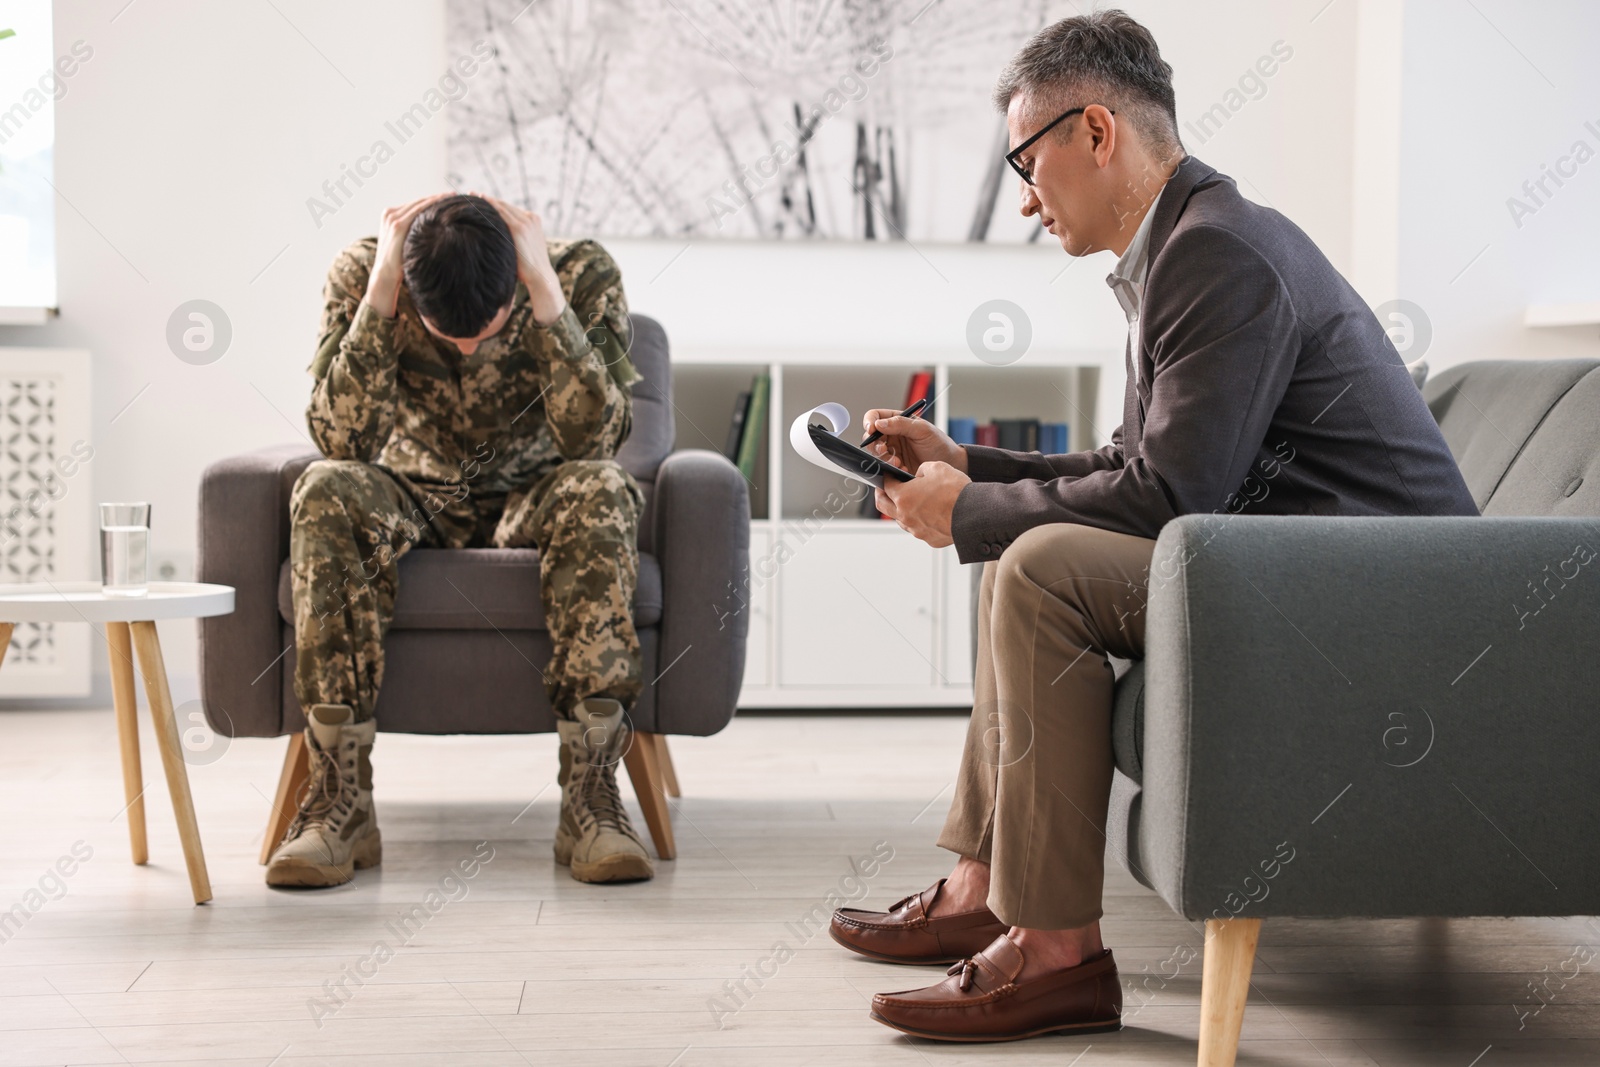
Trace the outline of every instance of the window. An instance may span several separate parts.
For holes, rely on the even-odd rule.
[[[48,0],[17,0],[0,5],[0,310],[55,308],[57,301],[54,171],[54,104],[67,90],[53,51],[51,5]]]

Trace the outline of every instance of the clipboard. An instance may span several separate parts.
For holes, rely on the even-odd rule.
[[[886,479],[909,483],[914,477],[853,443],[842,439],[837,435],[851,431],[852,425],[848,410],[841,404],[829,402],[801,413],[791,422],[789,436],[791,446],[799,456],[815,466],[834,474],[840,474],[874,488],[882,488]],[[812,419],[823,419],[827,425],[812,425]]]
[[[841,467],[846,473],[858,473],[869,478],[890,478],[903,482],[913,481],[913,475],[885,461],[878,456],[844,440],[817,424],[808,424],[808,434],[820,453],[837,466]]]

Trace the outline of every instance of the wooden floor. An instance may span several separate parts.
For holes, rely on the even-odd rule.
[[[284,743],[240,739],[191,772],[216,900],[193,907],[153,743],[146,739],[151,865],[130,865],[113,719],[110,712],[0,714],[0,809],[8,814],[0,857],[0,909],[18,907],[0,939],[0,1064],[451,1064],[739,1065],[1193,1064],[1198,1021],[1200,934],[1117,868],[1111,877],[1104,930],[1130,988],[1125,1030],[1088,1039],[1048,1038],[1007,1046],[945,1046],[902,1038],[866,1017],[871,993],[926,985],[939,973],[854,959],[804,919],[838,893],[882,905],[932,882],[949,864],[933,844],[946,808],[964,721],[954,716],[744,716],[717,738],[671,740],[685,798],[676,804],[678,855],[650,884],[607,888],[578,885],[549,856],[556,810],[554,737],[428,739],[382,734],[374,756],[386,862],[337,891],[268,891],[255,858]],[[1240,1064],[1480,1067],[1600,1064],[1600,958],[1535,1000],[1527,984],[1559,975],[1575,946],[1595,941],[1576,920],[1267,922],[1244,1026]],[[877,850],[893,857],[858,882],[850,863]],[[66,878],[49,873],[75,850],[93,854]],[[453,874],[458,863],[493,851],[470,881]]]

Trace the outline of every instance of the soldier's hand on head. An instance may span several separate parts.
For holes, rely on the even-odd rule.
[[[385,209],[382,214],[373,269],[369,277],[365,301],[384,318],[393,318],[396,313],[399,290],[403,282],[403,257],[404,243],[412,223],[423,210],[443,198],[455,194],[446,192],[423,197],[406,204]]]
[[[473,193],[492,204],[507,224],[514,240],[518,261],[518,278],[528,290],[535,319],[540,325],[549,325],[559,318],[566,305],[566,298],[549,257],[549,251],[541,220],[537,214],[496,198]]]

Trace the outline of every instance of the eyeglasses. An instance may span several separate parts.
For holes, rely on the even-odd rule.
[[[1019,161],[1020,154],[1033,145],[1058,124],[1070,117],[1084,112],[1087,106],[1079,106],[1071,109],[1061,114],[1005,155],[1005,160],[1027,185],[1033,186],[1034,182],[1031,173],[1031,161],[1027,170]],[[1109,112],[1115,115],[1115,110]]]

